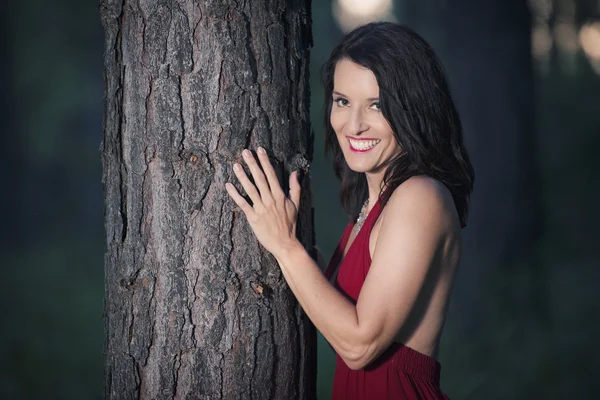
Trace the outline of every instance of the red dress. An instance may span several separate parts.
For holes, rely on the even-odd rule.
[[[426,400],[449,399],[441,390],[439,383],[441,366],[438,361],[399,343],[394,343],[376,360],[365,368],[360,370],[351,370],[345,363],[340,356],[336,354],[336,368],[334,376],[332,400]],[[339,271],[334,286],[355,304],[371,264],[369,248],[369,239],[372,228],[381,212],[380,201],[378,201],[368,215],[363,225],[339,267]],[[345,230],[326,271],[326,277],[330,280],[342,257],[354,224],[349,222]]]

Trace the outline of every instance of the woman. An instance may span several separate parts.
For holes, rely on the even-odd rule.
[[[253,203],[249,205],[230,182],[226,185],[228,193],[245,214],[259,241],[277,260],[288,284],[308,316],[336,351],[337,358],[333,389],[333,399],[446,399],[439,386],[440,365],[436,359],[449,298],[460,255],[460,230],[466,223],[469,196],[473,185],[473,170],[463,145],[461,125],[441,66],[430,46],[411,29],[392,23],[373,23],[358,28],[347,35],[334,50],[325,68],[325,112],[326,150],[332,153],[336,174],[341,181],[341,202],[350,219],[325,276],[295,237],[295,227],[301,190],[296,173],[291,173],[289,196],[284,194],[264,149],[258,148],[258,163],[247,149],[242,155],[257,185],[252,184],[240,165],[234,165],[234,172]],[[328,280],[336,273],[333,285]]]

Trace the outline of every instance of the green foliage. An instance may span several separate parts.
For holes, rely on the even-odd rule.
[[[14,101],[18,112],[19,130],[24,140],[29,163],[41,168],[69,150],[68,145],[70,122],[92,107],[97,110],[101,107],[102,67],[101,26],[96,7],[88,3],[74,0],[63,0],[59,3],[33,0],[14,3],[11,30],[13,39],[12,48]]]
[[[100,399],[102,394],[103,308],[102,242],[90,243],[71,237],[63,237],[43,243],[33,244],[9,260],[1,279],[7,288],[12,288],[10,295],[10,323],[5,324],[2,339],[2,347],[5,353],[0,363],[3,377],[7,384],[0,386],[0,398],[12,399]]]

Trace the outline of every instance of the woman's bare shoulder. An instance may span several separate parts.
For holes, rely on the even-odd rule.
[[[443,230],[453,227],[460,226],[458,218],[458,214],[450,191],[443,183],[433,178],[422,175],[418,175],[410,178],[394,189],[386,205],[387,210],[386,214],[386,218],[407,222],[412,221],[432,224]]]

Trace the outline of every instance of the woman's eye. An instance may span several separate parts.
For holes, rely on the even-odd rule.
[[[344,98],[338,98],[333,101],[337,104],[337,105],[341,107],[346,106],[349,104],[348,100]]]
[[[380,103],[378,102],[374,102],[371,106],[372,108],[376,110],[380,110]]]

